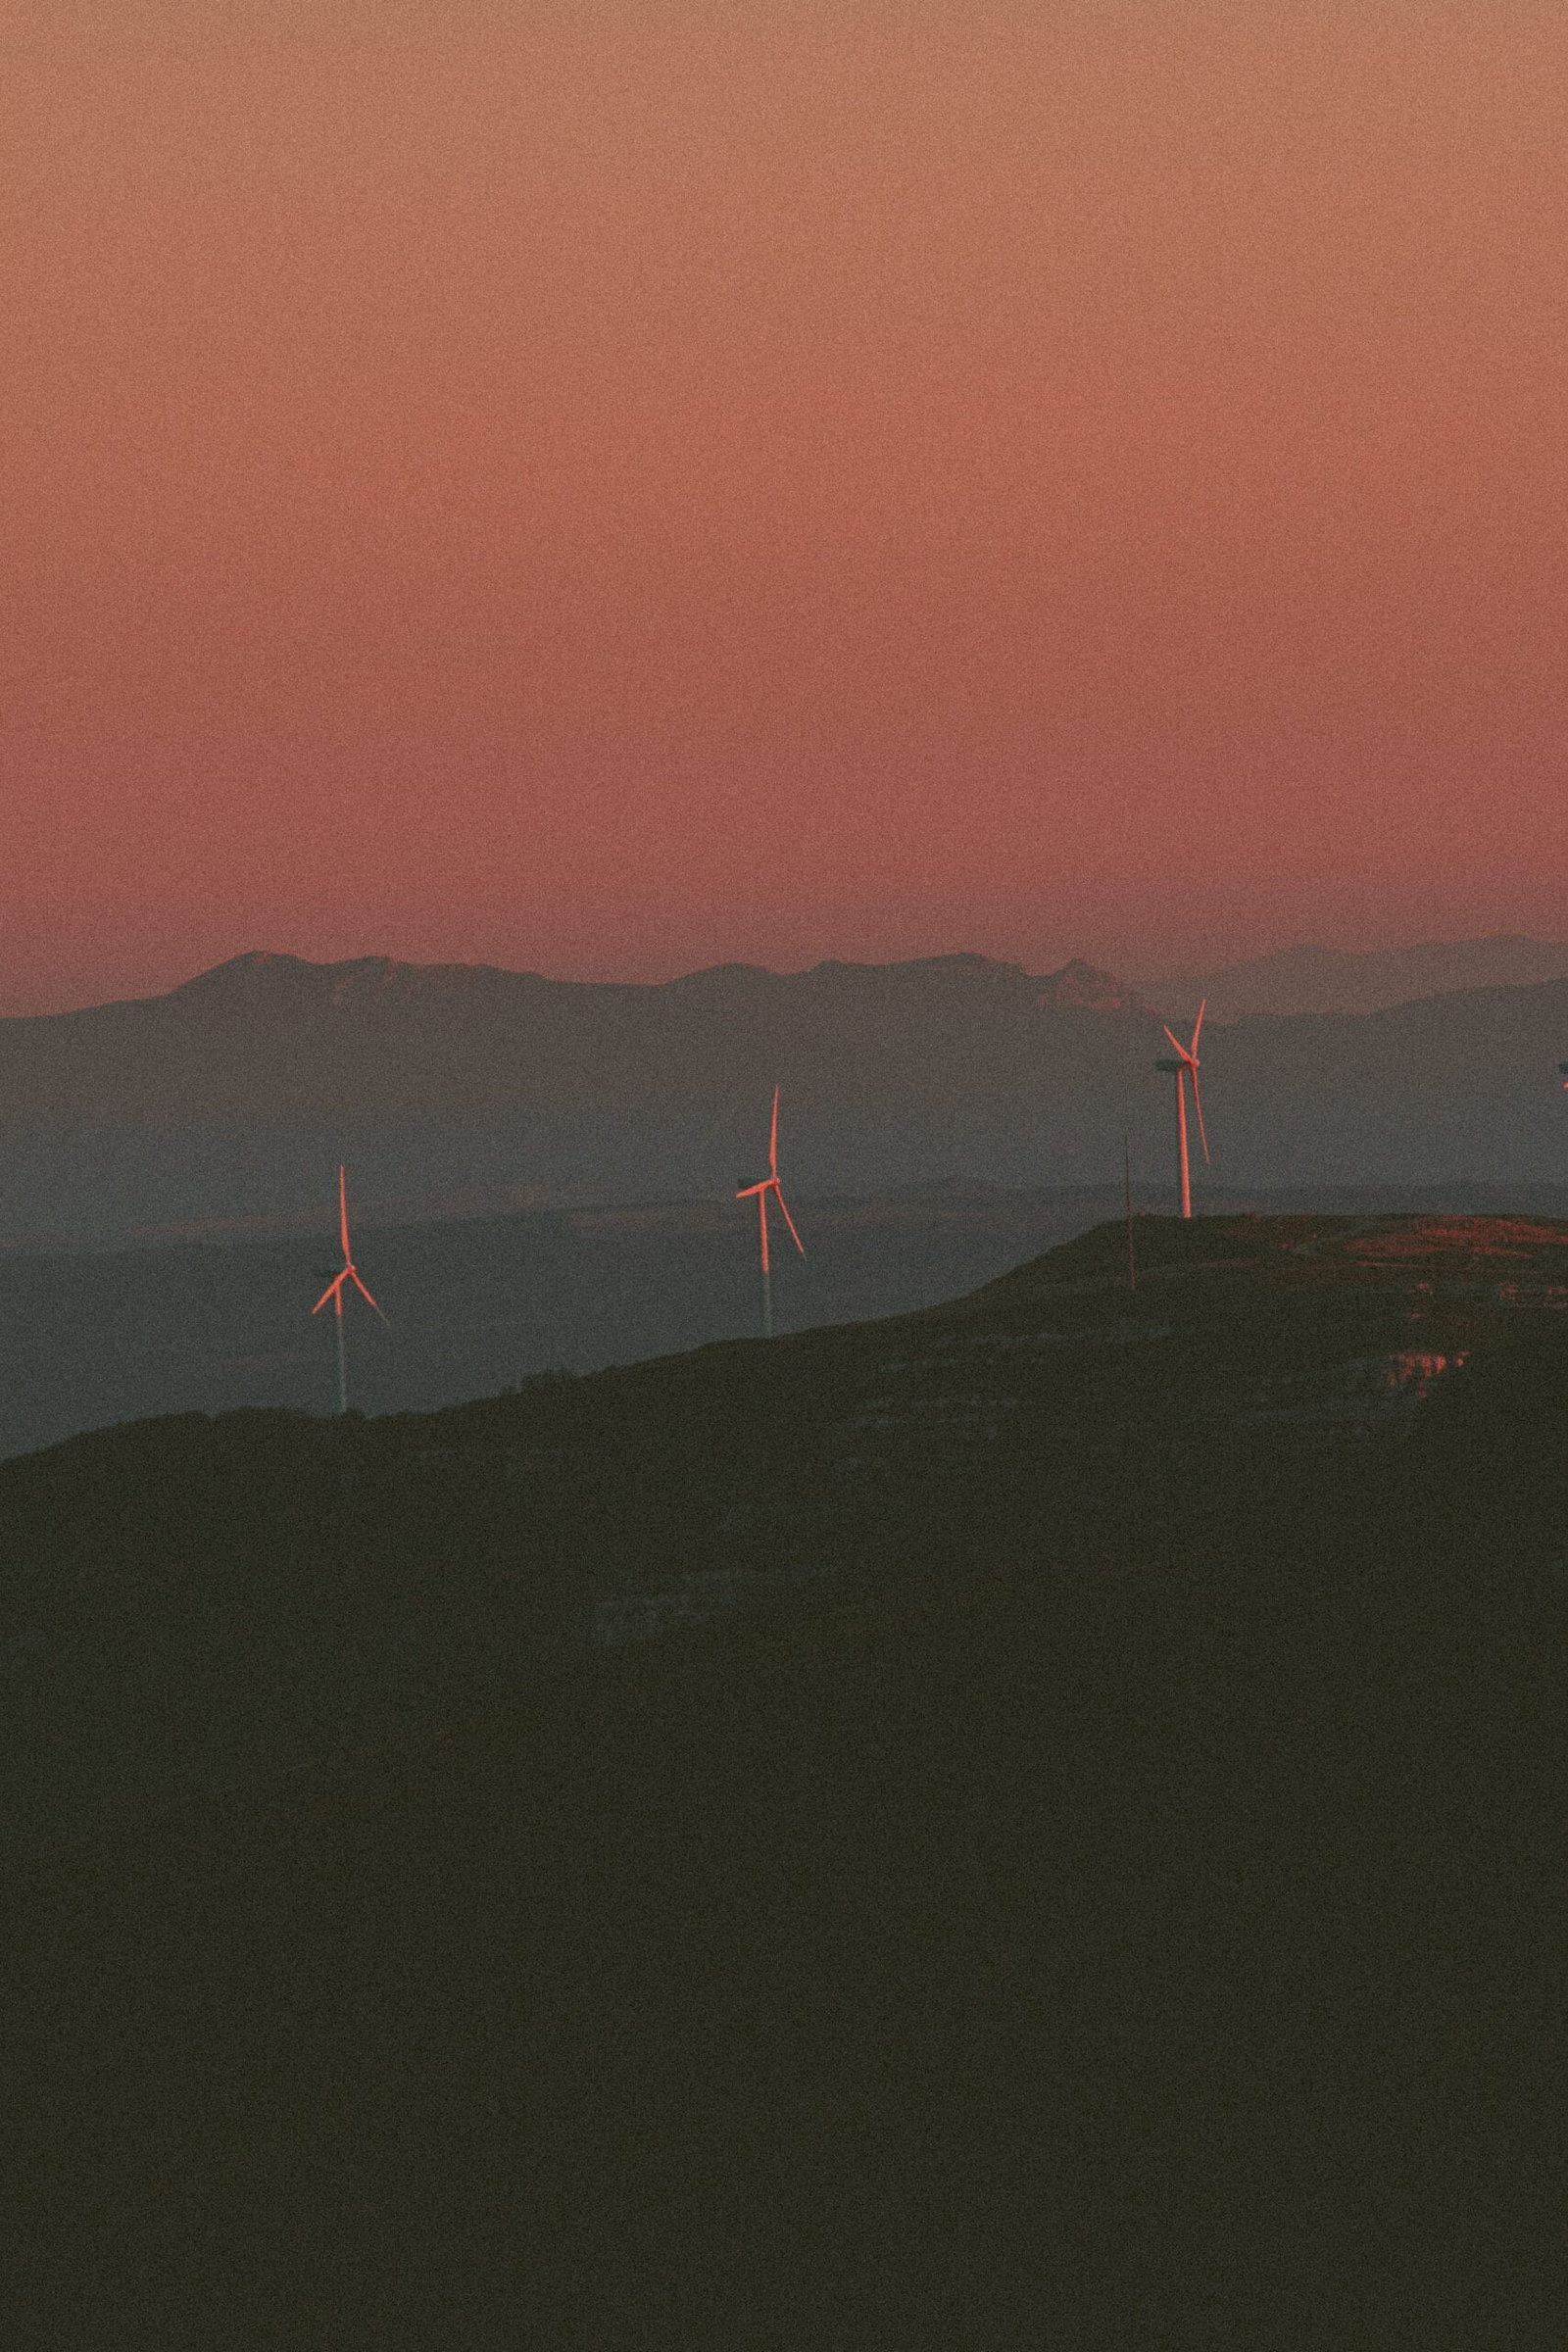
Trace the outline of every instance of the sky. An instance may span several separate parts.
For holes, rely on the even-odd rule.
[[[1557,0],[9,0],[0,132],[0,431],[5,438],[0,1011],[38,1011],[163,988],[244,949],[496,962],[575,977],[650,979],[735,957],[785,967],[972,949],[1049,969],[1076,953],[1140,978],[1312,939],[1349,948],[1499,930],[1567,933],[1568,14]]]

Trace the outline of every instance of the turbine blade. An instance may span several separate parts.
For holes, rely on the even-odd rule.
[[[1209,1161],[1210,1155],[1207,1144],[1200,1100],[1197,1067],[1196,1062],[1192,1068],[1192,1077],[1195,1106],[1205,1162]]]
[[[349,1278],[353,1280],[356,1287],[367,1301],[390,1329],[390,1322],[362,1280],[357,1270],[351,1270]]]
[[[1185,1059],[1189,1051],[1184,1048],[1168,1025],[1164,1025],[1164,1032],[1177,1054]]]
[[[776,1084],[773,1093],[770,1135],[769,1157],[770,1176],[775,1179],[777,1175],[777,1145],[779,1089]]]
[[[313,1315],[318,1312],[340,1290],[344,1275],[339,1275],[326,1289],[311,1310]]]
[[[770,1180],[762,1180],[758,1183],[737,1189],[735,1196],[737,1200],[745,1199],[765,1190]]]
[[[346,1204],[346,1180],[344,1167],[340,1164],[340,1230],[343,1252],[346,1266],[351,1260],[351,1253]]]
[[[1195,1026],[1190,1052],[1196,1057],[1199,1038],[1202,1023],[1204,1011],[1206,1007],[1206,998],[1200,1002]]]
[[[806,1252],[777,1182],[775,1179],[771,1187],[780,1211],[799,1251],[804,1257]]]

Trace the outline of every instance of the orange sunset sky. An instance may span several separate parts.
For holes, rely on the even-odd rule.
[[[1078,952],[1141,976],[1314,937],[1349,947],[1494,929],[1567,932],[1568,15],[1560,0],[12,0],[0,143],[6,476],[0,1011],[38,1010],[162,988],[242,948],[495,961],[579,977],[650,978],[741,956],[779,965],[977,949],[1046,966]]]

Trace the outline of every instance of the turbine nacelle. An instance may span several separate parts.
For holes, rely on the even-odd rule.
[[[771,1194],[801,1255],[806,1255],[804,1245],[793,1222],[776,1176],[772,1176],[738,1190],[734,1198],[741,1200],[755,1197],[759,1199],[762,1228],[765,1268],[766,1233],[766,1196]]]
[[[1167,1024],[1162,1024],[1166,1036],[1174,1050],[1176,1058],[1160,1057],[1154,1065],[1159,1073],[1176,1075],[1179,1092],[1187,1075],[1191,1075],[1194,1102],[1205,1162],[1210,1160],[1200,1091],[1198,1047],[1206,1004],[1206,998],[1200,1004],[1190,1046],[1184,1046]]]

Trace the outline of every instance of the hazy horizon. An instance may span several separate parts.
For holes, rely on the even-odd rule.
[[[1568,891],[1561,749],[1568,736],[1560,290],[1568,270],[1559,110],[1561,13],[1533,0],[1152,1],[1047,10],[1015,0],[743,10],[693,0],[650,10],[325,0],[285,24],[268,0],[19,1],[8,55],[5,433],[10,463],[0,1004],[38,1010],[156,992],[248,945],[648,980],[739,957],[779,968],[968,949],[1049,969],[1075,956],[1134,975],[1233,961],[1304,938],[1347,947],[1558,927]]]
[[[472,953],[421,956],[374,946],[329,953],[255,941],[225,949],[194,965],[150,957],[142,967],[145,976],[83,995],[41,986],[32,1001],[15,1002],[15,991],[0,1000],[0,1018],[47,1016],[166,995],[206,973],[250,956],[278,956],[319,966],[377,959],[409,967],[486,968],[566,982],[658,986],[706,971],[735,964],[764,970],[777,977],[797,976],[825,964],[877,965],[973,955],[1044,975],[1080,961],[1132,985],[1173,981],[1302,953],[1376,956],[1423,950],[1452,950],[1505,940],[1568,949],[1568,935],[1508,929],[1445,936],[1368,936],[1353,944],[1321,937],[1293,937],[1237,954],[1220,954],[1158,965],[1150,955],[1119,961],[1078,947],[1061,954],[978,946],[969,941],[912,948],[899,955],[855,954],[833,946],[799,962],[775,962],[737,951],[651,969],[552,969],[519,954],[510,958]]]

